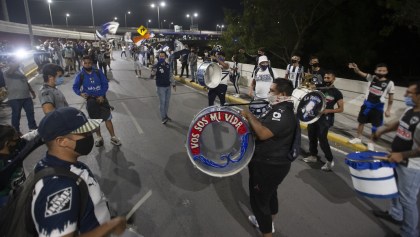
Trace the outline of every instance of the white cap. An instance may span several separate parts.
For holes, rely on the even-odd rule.
[[[264,56],[260,56],[258,60],[258,64],[259,64],[263,62],[268,62],[269,61],[267,57],[267,56],[262,55]]]

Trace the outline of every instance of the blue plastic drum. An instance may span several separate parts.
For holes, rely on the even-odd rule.
[[[370,198],[393,198],[398,196],[398,191],[394,174],[394,168],[396,167],[396,163],[374,159],[375,156],[386,157],[388,153],[368,151],[366,152],[356,152],[348,154],[346,157],[345,163],[349,166],[353,185],[357,193]]]

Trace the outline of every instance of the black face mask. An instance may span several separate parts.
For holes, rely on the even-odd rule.
[[[332,85],[332,82],[324,82],[324,84],[328,87]]]
[[[89,72],[92,71],[92,67],[87,68],[85,67],[84,66],[85,71]]]
[[[375,76],[379,79],[385,78],[387,75],[388,74],[381,74],[375,73]]]
[[[18,139],[10,141],[16,143],[12,145],[8,145],[8,149],[10,154],[17,152],[19,151],[16,151],[20,148],[21,148],[20,144],[22,140],[21,138]]]
[[[76,145],[74,151],[80,155],[87,155],[92,151],[94,144],[94,139],[92,135],[88,135],[88,136],[76,141]]]
[[[292,64],[297,63],[297,60],[291,60],[291,62]]]
[[[315,67],[313,68],[318,67],[319,67],[320,64],[319,63],[315,63],[311,65],[313,66],[311,67]]]

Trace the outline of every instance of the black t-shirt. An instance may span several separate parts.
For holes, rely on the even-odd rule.
[[[383,97],[387,90],[391,81],[392,80],[386,79],[388,80],[381,81],[375,77],[374,78],[371,82],[369,88],[369,93],[367,97],[367,100],[372,103],[381,103],[381,97]]]
[[[412,108],[406,110],[406,111],[401,117],[399,121],[399,125],[394,139],[391,146],[393,152],[398,152],[407,151],[412,149],[413,141],[413,135],[416,127],[420,120],[420,112],[414,112]]]
[[[318,87],[323,86],[324,84],[324,79],[325,73],[323,69],[321,68],[317,71],[313,71],[310,67],[309,69],[309,73],[313,75],[311,82],[317,86]]]
[[[322,89],[321,92],[325,95],[326,105],[326,109],[334,109],[335,104],[340,100],[343,99],[343,95],[342,94],[338,89],[333,86],[327,89]],[[334,118],[334,113],[324,115],[332,118]]]
[[[296,126],[297,120],[294,114],[292,102],[282,102],[273,106],[273,107],[268,113],[260,118],[260,122],[274,134],[272,138],[265,140],[256,140],[256,145],[253,160],[254,161],[262,162],[270,164],[280,164],[291,163],[287,157],[289,151],[290,151]]]

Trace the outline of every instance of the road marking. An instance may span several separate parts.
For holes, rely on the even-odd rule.
[[[139,134],[143,134],[144,133],[142,129],[131,112],[128,108],[124,102],[121,102],[121,103],[123,107],[126,111],[130,118],[134,124]]]
[[[335,151],[344,155],[346,155],[349,153],[347,152],[346,152],[337,148],[334,147],[330,145],[330,148]],[[308,136],[303,134],[300,136],[304,137],[304,138],[309,140]]]

